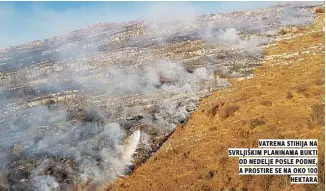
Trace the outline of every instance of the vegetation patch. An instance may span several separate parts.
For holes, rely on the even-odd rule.
[[[312,126],[319,125],[323,126],[324,125],[325,117],[325,105],[323,104],[315,104],[311,107],[312,111],[312,112],[309,119],[309,124]]]

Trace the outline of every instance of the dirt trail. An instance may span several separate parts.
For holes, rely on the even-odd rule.
[[[324,55],[325,37],[323,29],[324,25],[324,13],[319,13],[315,24],[307,28],[281,32],[284,38],[276,43],[265,48],[265,64],[256,70],[254,78],[240,81],[240,79],[231,81],[234,87],[217,92],[201,101],[200,105],[187,124],[178,128],[160,150],[145,163],[137,168],[129,177],[120,179],[114,186],[110,186],[109,189],[116,190],[259,190],[324,190],[324,130],[324,101],[325,89],[324,70],[325,64]],[[291,185],[289,176],[238,176],[238,162],[237,157],[228,157],[227,148],[250,147],[257,147],[258,138],[317,138],[319,142],[319,185]]]

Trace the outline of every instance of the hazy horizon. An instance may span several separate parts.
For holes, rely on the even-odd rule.
[[[278,2],[163,2],[75,2],[1,2],[0,5],[1,22],[3,25],[0,30],[1,49],[7,48],[33,41],[45,39],[56,36],[82,28],[92,24],[108,22],[123,22],[142,19],[148,20],[151,16],[151,12],[155,11],[159,11],[162,6],[168,9],[179,10],[186,15],[188,11],[197,16],[206,14],[239,11],[270,7]]]

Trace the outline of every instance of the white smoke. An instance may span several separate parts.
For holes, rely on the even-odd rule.
[[[38,176],[34,177],[34,178],[36,190],[43,191],[51,191],[55,189],[58,189],[59,187],[59,183],[56,181],[54,177],[50,176]]]
[[[127,141],[125,147],[124,146],[123,158],[122,156],[123,160],[124,161],[128,162],[126,164],[130,165],[133,163],[131,163],[133,159],[133,155],[136,151],[137,148],[140,141],[140,130],[137,130],[131,135]]]

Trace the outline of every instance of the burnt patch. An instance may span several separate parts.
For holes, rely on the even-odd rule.
[[[106,120],[104,116],[99,113],[99,112],[95,110],[91,110],[87,109],[80,107],[82,108],[74,108],[70,110],[68,110],[67,119],[68,120],[77,120],[83,123],[93,123],[99,125],[104,125]]]

